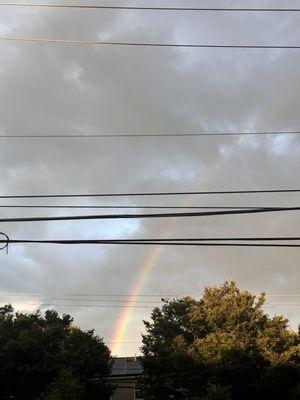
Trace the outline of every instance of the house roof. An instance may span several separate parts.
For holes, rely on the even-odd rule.
[[[135,357],[119,357],[114,359],[112,367],[110,376],[125,376],[140,375],[143,373],[143,369],[141,361],[141,358]]]

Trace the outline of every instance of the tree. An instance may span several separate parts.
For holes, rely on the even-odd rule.
[[[235,400],[260,399],[285,400],[294,399],[300,377],[300,335],[289,329],[287,320],[280,316],[270,317],[262,311],[266,296],[263,294],[257,298],[249,292],[239,290],[234,282],[225,282],[222,286],[214,288],[206,288],[201,299],[197,300],[189,297],[164,302],[163,307],[153,309],[151,322],[144,322],[147,334],[143,336],[143,348],[145,376],[144,381],[147,399],[163,400],[170,399],[230,399]]]
[[[232,399],[231,392],[231,388],[229,387],[223,387],[220,385],[213,384],[209,384],[206,390],[206,394],[199,400],[230,400]]]
[[[22,313],[15,313],[11,305],[0,308],[0,400],[10,399],[15,400],[33,400],[48,395],[51,400],[55,398],[64,400],[67,395],[63,392],[58,394],[64,378],[68,384],[67,391],[77,390],[81,397],[69,397],[69,400],[99,400],[106,399],[110,391],[110,386],[105,382],[110,370],[110,354],[109,350],[100,338],[94,335],[94,331],[83,331],[72,325],[72,318],[68,315],[59,316],[57,312],[52,310],[46,311],[44,316],[39,312],[30,314]]]
[[[46,393],[42,395],[41,400],[82,400],[84,397],[84,389],[83,385],[79,382],[78,378],[74,377],[72,370],[68,369],[63,369],[59,374],[50,386]]]

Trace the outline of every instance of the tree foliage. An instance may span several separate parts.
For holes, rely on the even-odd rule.
[[[44,395],[42,395],[40,400],[82,400],[84,397],[84,387],[74,375],[70,369],[63,369],[58,375],[52,383]]]
[[[143,336],[143,347],[145,375],[145,388],[148,399],[162,400],[171,399],[221,399],[244,400],[251,399],[294,400],[299,392],[300,370],[300,336],[288,327],[288,321],[281,316],[269,317],[263,310],[265,299],[264,293],[258,299],[247,291],[240,291],[234,282],[227,282],[220,287],[206,288],[201,299],[197,300],[189,297],[165,302],[162,307],[153,309],[151,322],[144,322],[147,334]]]
[[[52,310],[46,311],[44,316],[39,312],[30,314],[20,313],[15,313],[11,305],[0,308],[0,400],[32,400],[42,397],[48,400],[63,400],[67,399],[72,400],[97,400],[106,399],[110,389],[105,380],[110,370],[110,352],[101,339],[94,335],[93,331],[83,331],[72,325],[72,318],[68,315],[59,316],[57,312]],[[68,397],[72,391],[77,394]],[[65,381],[65,388],[63,389],[63,381]]]

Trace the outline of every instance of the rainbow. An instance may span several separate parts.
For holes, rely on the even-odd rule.
[[[129,294],[126,300],[128,302],[128,306],[123,309],[119,315],[112,336],[111,341],[112,345],[111,347],[111,351],[114,356],[119,354],[121,349],[122,343],[127,332],[127,328],[134,310],[133,306],[134,302],[138,300],[138,296],[142,290],[144,284],[151,271],[155,265],[163,249],[163,246],[156,245],[147,252],[146,256],[139,269],[139,272],[136,278]],[[163,238],[167,238],[172,231],[176,223],[176,218],[168,222],[163,230],[162,235]]]

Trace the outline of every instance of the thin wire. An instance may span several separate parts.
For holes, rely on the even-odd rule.
[[[89,297],[128,297],[128,294],[110,294],[104,293],[106,294],[82,293],[70,293],[66,292],[62,293],[57,292],[55,293],[28,292],[14,292],[0,292],[0,296],[13,296],[22,297],[41,296],[39,297],[46,296],[66,296]],[[196,298],[200,298],[199,294],[188,293],[174,294],[170,294],[162,293],[160,294],[139,294],[135,297],[151,297],[170,298],[168,297],[174,298],[179,297],[192,296]],[[277,294],[273,294],[265,293],[269,297],[300,297],[300,292],[299,294],[293,293]]]
[[[75,307],[96,308],[124,308],[129,306],[127,305],[120,305],[100,304],[102,305],[94,304],[73,304],[51,303],[44,303],[40,302],[42,303],[24,303],[24,306],[32,306],[44,308],[45,307]],[[289,309],[300,308],[296,305],[293,305],[290,307],[286,305],[278,305],[274,306],[272,305],[268,305],[268,308],[291,308]],[[150,306],[146,306],[132,305],[131,308],[152,309],[154,308]],[[17,307],[20,308],[22,307]]]
[[[96,5],[65,4],[49,3],[0,3],[0,6],[15,7],[23,7],[46,8],[75,9],[93,9],[116,10],[130,10],[153,11],[202,11],[225,12],[299,12],[300,10],[299,8],[235,8],[203,7],[165,7],[143,6],[118,6]]]
[[[125,300],[121,298],[122,299],[107,299],[109,298],[103,299],[83,298],[79,296],[73,297],[71,298],[61,297],[54,295],[53,296],[49,295],[41,295],[35,296],[37,295],[17,294],[6,294],[1,296],[10,297],[22,297],[22,299],[29,299],[33,297],[37,297],[42,299],[46,299],[47,302],[54,301],[80,302],[81,301],[95,303],[101,303],[105,302],[121,304],[161,304],[162,299],[161,301],[153,300],[150,301],[146,300]]]
[[[43,298],[47,297],[46,298],[47,302],[54,301],[69,301],[67,302],[81,301],[95,303],[101,303],[105,302],[121,304],[123,305],[126,304],[150,304],[154,305],[157,304],[161,304],[161,301],[157,301],[133,300],[121,300],[123,299],[118,300],[112,299],[114,300],[106,299],[92,299],[72,298],[58,297],[44,296],[40,296]],[[22,298],[29,298],[32,296],[22,296]],[[66,303],[67,306],[70,303]]]
[[[227,132],[197,133],[170,133],[156,134],[152,133],[146,134],[84,134],[71,134],[67,135],[65,134],[59,135],[55,134],[51,135],[45,134],[47,135],[0,135],[0,138],[5,139],[17,139],[21,138],[32,139],[49,139],[53,138],[58,139],[69,139],[84,138],[88,139],[99,138],[111,138],[115,139],[120,138],[142,138],[153,137],[157,138],[164,137],[174,137],[187,138],[203,136],[203,137],[216,136],[235,136],[270,135],[299,135],[300,131],[263,131],[261,132]]]
[[[134,214],[109,214],[87,215],[59,216],[34,217],[12,218],[0,218],[0,223],[21,222],[32,222],[55,221],[67,221],[90,220],[115,219],[143,219],[172,218],[184,218],[212,216],[249,214],[281,212],[296,211],[300,210],[300,207],[283,207],[279,208],[269,208],[247,209],[229,210],[217,211],[195,212],[160,213]]]
[[[33,293],[27,292],[28,293],[16,292],[0,292],[0,296],[6,296],[29,297],[36,296],[40,297],[47,296],[59,296],[64,295],[68,296],[85,297],[120,297],[124,298],[124,297],[128,298],[128,294],[93,294],[71,293],[36,293],[38,292]],[[146,294],[140,294],[135,297],[176,297],[187,296],[183,294],[167,294],[158,294],[154,295]]]
[[[45,307],[77,307],[96,308],[121,308],[128,307],[128,305],[105,305],[77,304],[66,304],[46,303],[27,303],[23,305],[26,306],[37,306],[42,308]],[[129,307],[133,308],[150,309],[154,307],[146,306],[132,305]]]
[[[38,303],[24,303],[24,306],[34,306],[42,308],[47,307],[75,307],[96,308],[126,308],[129,306],[127,305],[114,305],[106,304],[108,305],[88,304],[73,304],[51,303],[45,303],[42,302]],[[300,308],[295,304],[291,304],[291,306],[285,305],[279,305],[273,306],[271,302],[270,304],[266,306],[269,308],[287,308],[291,309],[296,308]],[[148,309],[153,309],[153,306],[149,306],[131,305],[131,308]],[[22,307],[17,307],[20,308]]]
[[[82,301],[90,303],[105,303],[109,302],[109,304],[112,303],[117,303],[118,305],[131,304],[135,304],[139,305],[144,304],[149,304],[153,305],[154,308],[156,304],[162,305],[163,299],[159,301],[155,301],[135,300],[126,300],[118,299],[120,300],[111,299],[113,300],[107,299],[85,299],[74,297],[75,298],[57,297],[45,296],[41,296],[41,298],[47,299],[43,301],[40,303],[58,301],[63,301],[65,305],[66,305],[70,304],[64,302],[78,302]],[[300,305],[300,302],[280,302],[276,301],[278,302],[266,302],[265,305]],[[26,296],[22,295],[23,300],[24,299],[32,297],[30,296]]]
[[[190,195],[216,195],[239,194],[250,194],[283,193],[300,193],[300,189],[296,188],[290,189],[276,189],[254,190],[233,190],[211,191],[188,191],[166,192],[143,192],[121,193],[117,193],[77,194],[48,194],[26,195],[0,195],[0,199],[21,199],[29,198],[33,199],[38,198],[62,198],[103,197],[120,197],[153,196],[167,196]]]
[[[59,39],[43,38],[39,38],[27,36],[0,36],[0,41],[19,41],[24,42],[47,43],[65,44],[90,45],[99,45],[122,46],[145,47],[158,47],[165,48],[169,47],[176,48],[201,48],[240,49],[286,49],[295,50],[300,49],[300,45],[232,45],[210,44],[172,43],[146,42],[126,42],[114,41],[92,40]]]

